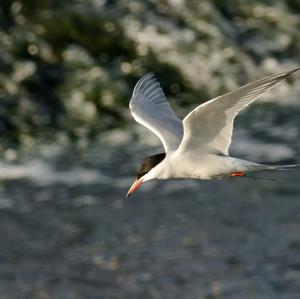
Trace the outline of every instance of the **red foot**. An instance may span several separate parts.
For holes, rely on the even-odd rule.
[[[245,176],[245,173],[241,172],[235,172],[231,174],[230,175],[230,176],[235,177],[240,177]]]

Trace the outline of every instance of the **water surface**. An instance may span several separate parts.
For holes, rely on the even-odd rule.
[[[134,176],[135,168],[145,155],[161,150],[154,145],[150,147],[143,130],[142,138],[134,138],[126,132],[118,130],[104,136],[86,148],[80,150],[74,146],[42,146],[35,152],[19,153],[16,161],[1,161],[0,212],[1,244],[0,249],[0,298],[62,298],[212,298],[278,298],[291,299],[300,297],[300,171],[262,172],[256,176],[275,180],[261,180],[245,178],[236,178],[212,181],[178,180],[149,182],[142,187],[128,200],[124,200],[127,190]],[[248,115],[243,114],[237,124],[232,151],[240,157],[272,163],[292,163],[299,160],[300,147],[299,138],[299,113],[296,108],[281,108],[270,113],[269,108],[251,110]]]

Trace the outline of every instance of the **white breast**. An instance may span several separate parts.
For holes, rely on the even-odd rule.
[[[210,155],[199,152],[197,155],[186,155],[182,156],[175,152],[174,154],[170,154],[156,169],[157,175],[159,174],[159,179],[180,178],[185,178],[206,179],[210,179],[227,175],[237,170],[237,166],[233,159],[228,157],[209,154]]]

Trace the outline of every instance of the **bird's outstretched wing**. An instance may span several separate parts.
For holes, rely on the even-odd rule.
[[[137,83],[134,89],[132,97],[129,104],[131,111],[131,113],[135,120],[150,130],[158,136],[163,144],[166,152],[176,150],[181,142],[183,132],[182,121],[176,116],[167,100],[159,83],[152,72],[143,76]]]
[[[190,112],[183,120],[184,135],[178,150],[183,152],[204,150],[204,151],[220,153],[228,156],[228,150],[231,143],[234,120],[239,111],[246,107],[264,93],[272,88],[277,83],[285,79],[300,68],[264,78],[243,86],[236,90],[215,98],[200,105]]]

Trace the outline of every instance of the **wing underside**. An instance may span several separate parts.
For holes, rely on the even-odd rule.
[[[183,132],[182,121],[176,116],[167,100],[159,83],[154,76],[152,72],[145,75],[139,80],[134,89],[132,97],[129,106],[134,119],[157,135],[160,139],[164,147],[166,152],[177,149],[181,141]]]

